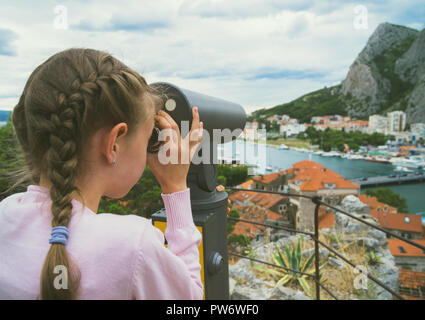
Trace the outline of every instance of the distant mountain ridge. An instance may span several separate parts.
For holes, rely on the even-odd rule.
[[[312,92],[290,102],[267,109],[261,109],[253,112],[254,117],[261,115],[286,114],[299,119],[304,122],[309,122],[311,117],[329,114],[338,114],[347,115],[361,119],[367,119],[370,114],[383,114],[395,110],[402,110],[407,112],[407,123],[425,122],[425,28],[421,31],[402,26],[382,22],[376,29],[370,37],[365,47],[359,54],[351,66],[345,79],[338,85]]]

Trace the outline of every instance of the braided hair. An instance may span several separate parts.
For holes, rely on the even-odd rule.
[[[144,123],[156,110],[142,104],[142,95],[149,94],[158,107],[161,100],[147,83],[143,77],[107,53],[90,49],[70,49],[55,54],[33,71],[28,80],[18,103],[12,113],[12,121],[18,141],[21,147],[27,167],[30,172],[34,183],[39,183],[41,174],[45,175],[50,183],[50,192],[52,217],[52,227],[67,226],[70,220],[72,211],[72,200],[76,192],[84,200],[76,184],[78,178],[83,172],[81,161],[82,146],[92,134],[103,127],[123,122],[127,123],[129,136],[139,124]],[[48,252],[42,269],[40,281],[40,299],[72,299],[76,297],[80,276],[77,266],[73,263],[63,244],[53,242]],[[65,266],[68,282],[67,288],[56,289],[54,283],[56,266]]]

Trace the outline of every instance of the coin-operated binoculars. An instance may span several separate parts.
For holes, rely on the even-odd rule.
[[[195,224],[202,234],[202,241],[199,248],[202,280],[204,285],[204,299],[229,299],[229,287],[227,241],[227,205],[228,193],[216,191],[217,181],[217,145],[235,140],[243,131],[246,121],[246,113],[241,105],[231,102],[177,87],[169,83],[158,82],[149,85],[164,99],[164,108],[172,117],[179,126],[182,138],[190,131],[192,119],[192,108],[197,107],[204,128],[202,141],[192,160],[187,179],[187,184],[190,189],[192,213]],[[166,225],[166,219],[165,208],[151,215],[155,226],[165,231]]]

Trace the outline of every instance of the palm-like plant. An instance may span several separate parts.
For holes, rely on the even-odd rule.
[[[272,255],[274,262],[285,269],[280,269],[278,270],[256,266],[257,269],[261,270],[280,277],[275,286],[276,287],[283,285],[292,281],[296,281],[300,284],[304,291],[308,296],[312,296],[310,286],[306,280],[308,276],[298,272],[309,273],[315,255],[313,252],[308,258],[304,258],[301,252],[301,241],[299,238],[297,245],[292,246],[284,245],[284,248],[276,248]],[[319,268],[320,271],[328,262],[324,262]],[[287,270],[288,269],[296,270],[295,271]],[[321,278],[320,274],[319,281]]]

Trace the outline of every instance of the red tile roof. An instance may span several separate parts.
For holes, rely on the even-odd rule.
[[[359,197],[360,201],[370,206],[372,210],[373,209],[377,209],[380,208],[380,210],[396,213],[397,212],[397,208],[391,206],[381,202],[380,203],[376,197],[371,197],[365,194],[360,194]]]
[[[422,225],[421,216],[411,214],[391,213],[379,211],[372,209],[371,212],[371,216],[375,217],[378,220],[381,227],[388,229],[418,233],[423,234],[423,229]]]
[[[263,183],[264,184],[268,184],[274,181],[279,178],[285,174],[285,171],[278,171],[270,174],[253,177],[252,180]]]
[[[407,288],[418,289],[418,287],[420,287],[425,288],[425,272],[415,271],[411,270],[399,269],[399,274],[400,286]]]
[[[330,228],[334,226],[335,224],[335,218],[333,213],[329,210],[326,209],[328,208],[320,207],[319,212],[319,230],[323,229],[324,228]]]
[[[250,197],[250,201],[254,203],[267,209],[268,209],[283,199],[284,199],[284,197],[280,195],[276,194],[262,193],[258,193],[251,198]]]
[[[421,257],[425,258],[425,252],[421,249],[398,239],[397,239],[392,238],[388,239],[388,246],[393,256],[408,256]],[[425,239],[420,239],[422,240],[411,240],[414,242],[420,244],[420,245],[425,246]]]
[[[293,165],[294,168],[295,178],[291,180],[291,183],[299,182],[299,189],[303,191],[314,191],[316,192],[321,189],[327,189],[325,184],[335,184],[335,189],[360,189],[359,185],[356,184],[346,179],[340,175],[329,169],[320,164],[310,160],[304,160],[299,162],[298,162]]]

